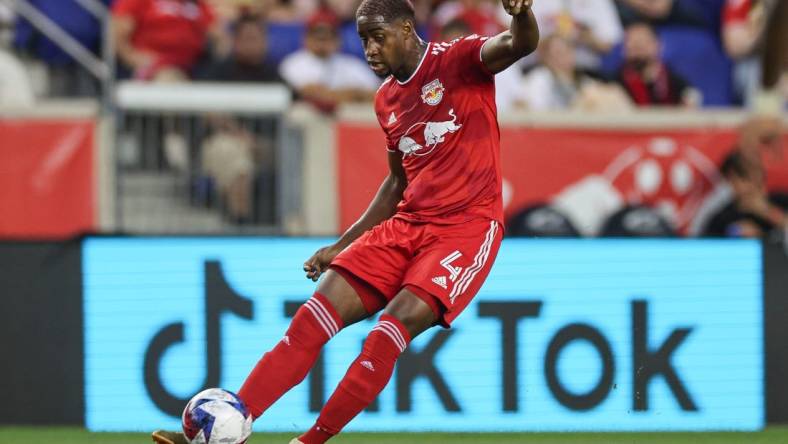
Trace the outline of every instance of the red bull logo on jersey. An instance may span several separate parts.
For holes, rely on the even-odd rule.
[[[439,79],[435,79],[422,87],[422,93],[421,97],[423,102],[431,106],[435,106],[439,104],[442,100],[444,93],[445,89]]]
[[[410,155],[423,156],[431,153],[437,145],[445,141],[446,135],[455,132],[463,126],[456,123],[457,117],[452,108],[448,113],[452,120],[433,122],[419,122],[410,127],[399,141],[398,148],[403,154],[406,157]],[[420,130],[423,126],[423,131]]]

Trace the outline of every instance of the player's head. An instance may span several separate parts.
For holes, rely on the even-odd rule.
[[[364,0],[356,11],[357,30],[363,45],[367,61],[378,76],[385,77],[397,71],[404,63],[410,47],[415,43],[419,42],[415,27],[415,14],[413,5],[410,0]]]

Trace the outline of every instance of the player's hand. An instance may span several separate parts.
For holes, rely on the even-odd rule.
[[[518,15],[530,9],[533,4],[533,0],[502,0],[503,6],[506,12],[511,15],[514,16]]]
[[[331,262],[341,250],[339,250],[336,246],[333,245],[325,247],[318,250],[303,264],[303,269],[306,273],[307,279],[311,279],[313,281],[317,281],[322,274],[327,270]]]

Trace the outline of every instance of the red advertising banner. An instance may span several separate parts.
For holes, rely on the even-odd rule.
[[[507,217],[524,208],[539,204],[551,204],[570,216],[583,234],[593,235],[606,217],[627,205],[640,204],[658,208],[682,231],[686,232],[697,213],[718,187],[720,179],[717,167],[737,142],[734,129],[707,128],[671,130],[531,128],[502,127],[501,133],[502,167],[504,179],[504,197]],[[384,140],[381,130],[373,125],[340,123],[338,127],[338,148],[340,229],[344,230],[358,218],[373,197],[387,170]],[[766,159],[769,187],[773,190],[788,190],[788,154]]]
[[[93,156],[95,124],[92,120],[32,120],[10,119],[0,121],[0,238],[61,238],[96,230]]]

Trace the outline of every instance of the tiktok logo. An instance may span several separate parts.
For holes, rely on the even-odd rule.
[[[227,311],[247,320],[253,320],[253,302],[236,293],[227,282],[218,261],[206,261],[204,264],[206,345],[205,360],[206,375],[201,388],[196,391],[219,386],[221,379],[221,371],[222,367],[221,356],[222,333],[220,319],[223,312]],[[160,410],[174,417],[179,417],[189,398],[181,398],[169,392],[162,382],[160,368],[162,357],[170,347],[184,342],[184,322],[176,322],[165,326],[156,333],[146,349],[144,361],[144,384],[150,398]]]

